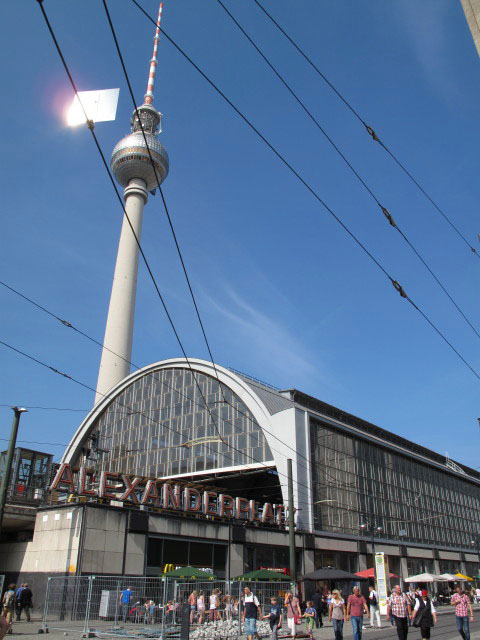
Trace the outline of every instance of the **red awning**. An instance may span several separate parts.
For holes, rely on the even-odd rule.
[[[375,569],[371,568],[360,572],[356,572],[355,576],[356,575],[366,578],[374,578],[374,570]],[[395,574],[391,573],[389,573],[389,577],[392,578],[398,578],[399,576]]]

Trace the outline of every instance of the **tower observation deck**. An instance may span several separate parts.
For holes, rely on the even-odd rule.
[[[124,189],[125,207],[126,215],[123,221],[118,250],[105,332],[95,400],[95,405],[113,387],[130,373],[135,308],[139,250],[138,243],[141,237],[144,206],[148,199],[148,193],[154,191],[166,178],[169,168],[169,161],[167,152],[156,136],[161,132],[162,115],[153,105],[153,93],[157,63],[157,52],[160,33],[160,24],[163,4],[160,4],[146,94],[144,98],[144,103],[134,111],[131,120],[131,133],[120,140],[114,148],[111,160],[111,167],[116,179]]]

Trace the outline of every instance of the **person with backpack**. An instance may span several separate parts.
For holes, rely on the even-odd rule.
[[[377,624],[378,628],[381,628],[381,624],[379,607],[378,594],[375,589],[371,584],[369,587],[369,597],[370,619],[370,627],[375,627],[374,622],[375,616],[377,620]]]
[[[411,615],[412,623],[414,627],[419,627],[421,631],[421,636],[422,640],[429,640],[431,636],[431,629],[437,622],[437,616],[435,608],[433,604],[429,598],[426,590],[422,590],[420,595],[416,598],[414,609]]]
[[[8,625],[8,629],[7,633],[11,635],[12,631],[13,614],[15,603],[15,589],[16,585],[12,583],[5,592],[3,596],[2,603],[2,617],[5,618]]]

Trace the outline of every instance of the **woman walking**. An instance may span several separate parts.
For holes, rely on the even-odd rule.
[[[292,638],[296,638],[296,625],[300,620],[302,616],[300,606],[299,599],[290,592],[287,592],[285,595],[284,606],[285,604],[287,615],[287,623],[290,630]]]
[[[190,624],[193,624],[196,610],[197,598],[197,591],[195,590],[189,595],[188,602],[188,603],[190,607]]]
[[[219,596],[220,592],[219,589],[214,589],[211,594],[209,600],[210,605],[209,610],[209,621],[215,621],[219,618],[219,614],[218,609],[220,606],[220,601]]]
[[[346,617],[345,601],[341,597],[341,593],[337,590],[333,590],[329,608],[329,621],[333,621],[333,627],[335,636],[335,640],[343,640],[343,628]]]
[[[431,636],[430,633],[431,628],[437,623],[437,616],[435,608],[433,604],[429,598],[426,590],[423,590],[420,596],[417,596],[414,609],[411,615],[413,626],[420,628],[422,640],[429,640]]]
[[[8,624],[8,629],[7,633],[12,634],[13,615],[15,602],[15,589],[16,585],[12,583],[5,592],[3,597],[2,604],[2,616]]]
[[[204,593],[201,589],[198,593],[197,600],[198,623],[200,626],[203,622],[203,618],[205,613],[205,598]]]

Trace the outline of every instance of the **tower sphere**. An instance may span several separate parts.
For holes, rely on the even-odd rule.
[[[138,110],[140,117],[140,122],[135,111],[132,117],[132,132],[119,141],[114,148],[111,159],[111,168],[117,180],[123,187],[127,187],[130,181],[135,178],[144,180],[148,192],[157,188],[167,176],[169,168],[169,158],[166,150],[156,137],[161,116],[151,105],[142,105]],[[145,143],[145,138],[148,144],[148,149]],[[152,165],[152,159],[155,167],[155,171]]]

